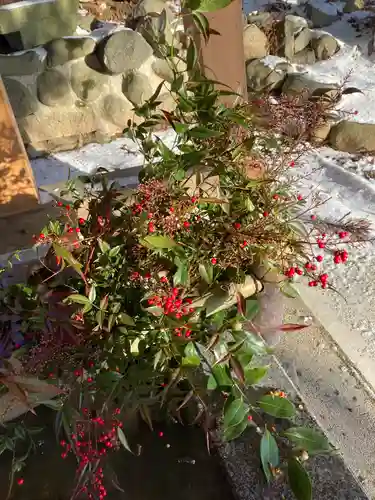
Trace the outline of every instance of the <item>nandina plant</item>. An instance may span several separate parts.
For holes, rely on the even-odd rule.
[[[280,388],[264,394],[247,389],[263,380],[268,370],[261,357],[270,353],[256,322],[259,309],[257,298],[270,271],[280,273],[280,289],[289,296],[297,295],[291,282],[300,277],[311,285],[334,290],[334,286],[324,268],[325,257],[343,265],[349,257],[347,247],[367,238],[368,226],[364,221],[323,221],[314,214],[319,202],[303,199],[288,181],[290,170],[295,168],[296,152],[291,141],[267,131],[258,132],[246,102],[227,109],[220,100],[224,92],[197,72],[188,80],[175,68],[174,51],[169,59],[175,79],[170,89],[177,105],[173,114],[162,109],[158,97],[164,85],[143,105],[134,111],[145,120],[140,124],[130,123],[127,131],[144,154],[145,161],[137,190],[122,189],[109,181],[105,172],[95,177],[80,190],[72,181],[58,203],[62,217],[51,221],[36,240],[50,246],[41,268],[33,273],[27,284],[15,285],[2,292],[3,312],[15,318],[22,334],[22,349],[7,349],[1,374],[6,398],[16,398],[18,407],[3,405],[2,420],[10,420],[42,402],[57,410],[56,423],[62,459],[74,454],[77,460],[77,482],[71,498],[82,496],[103,500],[107,494],[105,471],[110,454],[122,447],[132,451],[132,435],[127,435],[124,423],[138,414],[153,430],[153,419],[162,415],[202,425],[210,444],[213,427],[206,424],[215,417],[222,441],[235,439],[250,426],[261,435],[260,457],[267,482],[286,474],[297,499],[311,499],[311,483],[303,464],[310,454],[330,451],[329,443],[321,433],[293,424],[298,411]],[[169,125],[173,131],[173,148],[151,132],[155,127]],[[267,420],[267,416],[291,420],[292,425],[286,432]],[[195,47],[191,42],[188,51],[188,71],[196,65]],[[279,324],[273,330],[291,331],[306,328],[298,324]],[[205,27],[202,15],[195,17]]]

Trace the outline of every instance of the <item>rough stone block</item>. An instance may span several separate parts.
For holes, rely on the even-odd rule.
[[[145,75],[141,73],[133,73],[131,72],[124,77],[123,86],[123,92],[126,97],[135,105],[142,105],[146,100],[152,96],[153,92],[152,86],[150,85],[149,78]]]
[[[78,10],[78,0],[25,0],[18,2],[1,6],[0,9],[0,33],[7,36],[7,39],[12,49],[19,50],[31,48],[48,42],[54,39],[73,34],[77,28]]]
[[[132,110],[133,108],[132,104],[127,100],[118,96],[114,95],[108,95],[104,97],[103,104],[103,117],[109,122],[121,128],[125,128],[127,124],[128,120],[132,118],[133,114]]]
[[[96,46],[96,43],[94,39],[88,36],[82,37],[67,37],[54,40],[45,45],[45,48],[48,54],[47,61],[47,66],[50,67],[61,65],[69,61],[83,57],[93,52]]]
[[[129,29],[116,31],[100,44],[98,50],[98,56],[100,61],[108,72],[112,74],[118,74],[137,69],[152,55],[153,51],[151,47],[142,36],[138,33]]]
[[[46,52],[42,47],[36,48],[38,49],[17,52],[12,54],[0,54],[0,74],[3,76],[16,76],[29,75],[42,72],[45,68],[46,56]]]
[[[17,80],[12,78],[3,78],[3,82],[5,86],[11,106],[12,106],[13,112],[16,118],[21,118],[30,115],[35,112],[38,108],[38,101],[33,95],[27,87]]]
[[[84,60],[81,60],[74,63],[71,68],[71,86],[78,97],[84,101],[90,102],[95,100],[102,94],[103,90],[108,82],[110,77],[92,69],[86,64]]]
[[[58,106],[60,105],[65,106],[73,103],[73,98],[69,81],[63,73],[55,69],[50,69],[39,75],[37,79],[37,89],[38,99],[44,104],[48,106]]]

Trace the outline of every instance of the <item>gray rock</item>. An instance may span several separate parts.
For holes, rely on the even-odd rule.
[[[345,5],[343,11],[346,13],[351,13],[360,10],[364,10],[365,6],[365,4],[364,0],[346,0]]]
[[[249,24],[251,25],[246,26],[243,32],[244,51],[245,55],[245,61],[253,59],[258,59],[264,57],[269,54],[268,47],[268,41],[266,36],[264,32],[254,24]]]
[[[155,39],[157,36],[163,42],[176,46],[179,42],[177,38],[173,36],[170,23],[167,21],[164,27],[161,31],[160,28],[160,14],[153,14],[150,16],[142,17],[137,19],[135,27],[135,31],[139,32],[145,39],[152,48],[158,54],[160,50],[158,44]]]
[[[287,77],[282,89],[283,94],[292,95],[300,94],[305,91],[306,96],[311,96],[315,92],[319,90],[322,94],[327,93],[333,90],[335,91],[338,89],[338,85],[334,84],[326,83],[319,82],[311,79],[305,75],[301,74],[289,74]]]
[[[138,32],[126,29],[114,33],[101,43],[98,54],[99,59],[107,71],[113,74],[118,74],[137,69],[151,56],[153,52],[152,48]]]
[[[315,57],[316,55],[317,60],[324,60],[328,59],[334,55],[339,49],[339,45],[337,41],[333,36],[325,33],[322,37],[313,39],[312,42],[312,46],[315,52]]]
[[[125,128],[129,119],[131,118],[132,112],[132,105],[125,99],[115,95],[108,95],[104,97],[103,104],[103,117],[109,122],[119,127]]]
[[[135,105],[142,105],[148,98],[152,96],[153,90],[146,75],[139,73],[135,73],[131,72],[124,76],[123,83],[123,92],[126,97]]]
[[[276,70],[271,68],[265,64],[262,60],[253,60],[247,64],[246,68],[247,78],[247,85],[250,90],[255,92],[262,91],[269,91],[276,88],[280,87],[285,77],[285,72],[280,69]]]
[[[155,74],[167,82],[172,83],[174,79],[174,74],[171,66],[169,62],[165,59],[161,59],[157,58],[152,62],[152,68]],[[177,71],[182,72],[186,71],[186,63],[180,59],[174,58],[173,60]]]
[[[107,83],[109,77],[92,69],[86,64],[84,60],[76,61],[73,65],[72,64],[70,82],[75,94],[84,101],[93,101],[99,97]]]
[[[68,80],[63,73],[55,69],[51,69],[45,71],[38,76],[37,81],[37,93],[39,101],[48,106],[57,106],[66,104],[67,100],[71,100],[71,89]]]
[[[292,59],[292,62],[298,64],[310,65],[315,63],[316,62],[315,53],[312,49],[306,48],[301,51],[297,53],[295,53]]]
[[[28,88],[18,81],[14,79],[10,78],[4,77],[3,82],[8,95],[9,100],[16,118],[22,118],[32,114],[38,109],[38,103],[36,99],[32,94]]]
[[[314,27],[323,27],[328,26],[334,22],[339,19],[339,14],[334,4],[327,3],[319,8],[307,2],[306,6],[306,10],[307,14],[311,20]]]
[[[167,17],[170,19],[173,18],[173,14],[169,8],[164,0],[141,0],[136,3],[134,7],[131,15],[135,18],[139,17],[143,17],[149,14],[160,14],[164,10],[166,10]]]
[[[332,127],[328,139],[329,142],[332,147],[341,151],[352,153],[359,153],[364,152],[373,154],[375,151],[375,124],[360,123],[348,121],[342,121]]]
[[[295,54],[305,49],[309,44],[311,40],[312,36],[312,34],[309,28],[303,28],[296,36],[294,40],[294,52]]]
[[[69,61],[83,57],[91,53],[95,50],[96,44],[93,38],[87,36],[81,37],[62,38],[54,40],[45,45],[48,54],[47,61],[47,66],[52,67],[64,64]]]
[[[82,29],[87,30],[85,31],[91,32],[91,26],[93,25],[95,18],[93,15],[87,13],[85,14],[78,13],[78,26]]]
[[[0,6],[0,32],[7,35],[5,35],[13,50],[19,50],[31,48],[48,42],[56,38],[73,34],[76,30],[77,24],[78,0],[47,0],[38,2],[18,2]]]
[[[18,52],[11,54],[0,54],[0,74],[3,76],[7,76],[28,75],[42,72],[45,68],[46,56],[46,52],[41,47],[36,50],[29,50],[25,52]]]
[[[307,28],[307,21],[301,17],[292,15],[286,15],[284,22],[284,56],[291,60],[294,54],[299,49],[295,48],[295,39],[302,31],[302,30]],[[303,38],[302,38],[298,45],[302,45]]]

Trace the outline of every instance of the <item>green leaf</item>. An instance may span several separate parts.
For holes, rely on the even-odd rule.
[[[189,135],[194,138],[206,138],[217,137],[222,135],[222,132],[221,132],[214,130],[209,129],[205,127],[199,126],[197,126],[189,130]]]
[[[186,132],[189,128],[189,125],[187,124],[182,123],[178,122],[174,122],[174,128],[177,133],[182,134]]]
[[[103,325],[105,317],[105,311],[101,310],[98,310],[95,317],[96,317],[96,320],[100,328],[103,328]]]
[[[240,424],[247,416],[248,410],[248,406],[244,402],[242,398],[235,398],[229,405],[224,407],[224,417],[223,422],[224,428],[226,428]]]
[[[213,281],[213,266],[210,264],[199,264],[199,272],[201,277],[207,284],[211,284]]]
[[[278,467],[280,459],[278,446],[276,441],[272,434],[266,429],[262,437],[260,444],[260,456],[264,473],[268,482],[270,482],[272,478],[270,467],[274,468]]]
[[[201,361],[195,347],[194,342],[189,342],[186,346],[184,352],[184,356],[182,359],[182,366],[199,366]]]
[[[88,295],[89,300],[91,303],[95,302],[96,294],[96,288],[94,284],[93,284],[90,289],[89,296]]]
[[[66,248],[63,247],[54,242],[52,245],[56,256],[61,258],[80,275],[84,280],[85,278],[82,272],[82,267],[81,265]]]
[[[98,238],[97,242],[98,240],[99,247],[102,253],[106,253],[109,252],[110,248],[109,244],[101,239],[102,238]]]
[[[285,295],[290,298],[298,298],[300,294],[299,293],[297,289],[288,281],[283,281],[280,287],[281,292]]]
[[[204,15],[199,12],[193,10],[192,15],[193,20],[199,31],[204,37],[206,41],[208,40],[209,36],[209,23],[207,19]]]
[[[196,45],[193,39],[190,38],[190,42],[188,47],[186,56],[187,72],[189,72],[195,69],[197,64],[198,57]]]
[[[244,202],[246,209],[250,212],[254,211],[255,207],[253,203],[249,197],[246,197],[244,200]]]
[[[236,341],[244,340],[244,344],[239,353],[239,354],[256,355],[263,355],[268,354],[269,350],[262,338],[250,332],[244,330],[242,331],[232,331],[232,334]]]
[[[288,478],[291,489],[295,496],[297,500],[312,500],[312,487],[310,478],[307,472],[299,461],[295,458],[291,458],[288,462]]]
[[[210,12],[218,10],[224,8],[230,4],[232,0],[200,0],[199,5],[199,6],[196,10],[202,12]]]
[[[84,310],[85,312],[89,312],[92,308],[92,306],[91,302],[86,296],[78,294],[73,294],[64,299],[64,302],[71,302],[83,305],[85,306]]]
[[[282,434],[289,439],[294,445],[296,447],[302,450],[306,450],[310,454],[314,454],[327,452],[331,450],[330,444],[327,438],[321,433],[313,429],[304,427],[292,427]]]
[[[118,314],[117,319],[120,324],[124,324],[130,326],[135,326],[135,323],[133,319],[127,314],[122,312],[123,313]]]
[[[129,445],[125,435],[121,428],[119,427],[117,427],[117,432],[118,438],[121,444],[125,449],[131,453],[133,453],[132,452]]]
[[[207,390],[213,390],[218,387],[222,388],[223,387],[230,387],[233,383],[231,377],[229,376],[227,366],[218,364],[211,368],[212,373],[210,375],[207,380]]]
[[[250,321],[253,320],[258,313],[260,308],[259,309],[259,304],[257,300],[255,299],[247,299],[246,302],[246,314],[245,312],[246,319]]]
[[[242,422],[237,425],[229,427],[224,429],[223,436],[224,440],[226,441],[230,441],[237,438],[244,432],[248,425],[247,416]]]
[[[179,265],[173,279],[174,286],[181,285],[187,285],[189,281],[189,273],[188,262],[186,261],[181,261]]]
[[[108,252],[109,257],[113,257],[117,256],[121,249],[121,245],[120,245],[113,247],[109,252],[109,254]]]
[[[277,396],[265,395],[258,402],[261,409],[268,414],[275,417],[280,418],[292,418],[296,413],[295,407],[288,399]]]
[[[263,366],[261,367],[256,367],[248,369],[244,369],[245,373],[245,379],[246,385],[254,385],[260,382],[268,372],[268,366]]]
[[[173,239],[167,236],[161,235],[160,236],[156,235],[154,236],[147,236],[139,243],[143,244],[142,241],[144,241],[149,245],[154,248],[159,248],[166,249],[175,247],[177,244]]]

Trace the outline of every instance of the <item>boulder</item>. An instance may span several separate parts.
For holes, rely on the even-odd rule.
[[[303,50],[308,46],[311,40],[312,36],[311,30],[309,28],[305,27],[295,36],[294,43],[294,52],[295,54],[302,51]]]
[[[290,15],[286,15],[284,22],[284,41],[283,39],[284,47],[284,56],[291,60],[293,57],[294,53],[298,51],[295,47],[295,38],[304,30],[302,29],[307,29],[307,21],[299,16]],[[302,46],[302,37],[298,45]]]
[[[22,1],[0,6],[0,31],[6,38],[13,50],[21,50],[31,48],[48,42],[54,39],[73,34],[77,28],[78,10],[78,0],[45,0],[41,1]]]
[[[170,64],[166,59],[155,58],[152,64],[152,69],[157,76],[162,79],[172,84],[174,78],[174,74]],[[182,72],[186,71],[186,63],[182,60],[178,58],[174,58],[173,60],[176,66],[177,71]]]
[[[310,139],[315,143],[318,144],[322,143],[326,141],[328,137],[333,124],[332,120],[327,119],[325,122],[320,124],[312,131]]]
[[[149,14],[160,14],[164,9],[166,12],[167,18],[172,19],[174,15],[164,0],[141,0],[136,3],[132,11],[132,17],[136,18],[143,17]]]
[[[16,118],[22,118],[32,114],[38,109],[38,101],[33,95],[28,88],[17,80],[16,79],[4,77],[3,80],[8,97],[13,110],[13,112]]]
[[[152,48],[140,34],[130,29],[125,29],[115,32],[99,44],[98,57],[104,68],[111,74],[119,74],[138,69],[153,53]]]
[[[94,39],[88,36],[76,37],[62,38],[54,40],[45,45],[45,48],[48,54],[47,61],[47,66],[52,67],[64,64],[69,61],[83,57],[91,53],[95,50],[96,44]]]
[[[339,45],[337,41],[333,36],[328,34],[325,34],[319,38],[312,39],[312,46],[315,52],[316,60],[324,60],[328,59],[334,55],[339,49]]]
[[[306,48],[295,54],[294,55],[291,60],[294,63],[299,64],[310,65],[315,63],[316,62],[315,53],[312,49]]]
[[[131,72],[124,76],[123,83],[123,92],[126,97],[135,105],[142,105],[147,99],[151,97],[153,93],[153,89],[147,76],[141,73]]]
[[[344,9],[343,8],[344,13],[351,13],[357,11],[366,9],[365,8],[365,4],[364,0],[346,0],[345,4]]]
[[[264,32],[254,24],[249,24],[251,25],[246,26],[243,32],[244,50],[245,57],[245,61],[253,59],[258,59],[264,57],[269,54],[268,47],[268,41],[266,36]]]
[[[125,128],[129,119],[131,119],[133,113],[132,111],[133,107],[131,103],[126,99],[116,95],[106,95],[103,100],[103,116],[105,120],[115,125],[120,128]]]
[[[79,27],[91,33],[92,27],[94,24],[95,18],[94,16],[88,13],[83,14],[79,12],[78,15],[78,20],[77,22]]]
[[[328,139],[330,145],[334,148],[338,150],[350,153],[360,153],[364,152],[374,154],[375,152],[375,124],[361,123],[353,122],[344,120],[334,125],[331,129]]]
[[[248,63],[246,67],[247,79],[247,85],[250,90],[255,92],[262,91],[268,91],[272,90],[281,86],[283,81],[285,77],[286,72],[280,69],[274,69],[268,66],[265,61],[259,60],[253,60]]]
[[[96,100],[101,95],[109,80],[108,76],[94,70],[87,65],[84,60],[79,60],[72,64],[70,80],[71,85],[76,95],[83,101],[90,102]]]
[[[308,3],[306,5],[306,10],[307,14],[311,20],[314,27],[323,27],[331,25],[334,22],[339,19],[340,16],[335,4],[327,3],[318,5],[319,6]]]
[[[63,73],[55,69],[48,69],[39,75],[37,79],[37,93],[39,101],[48,106],[63,106],[72,103],[73,101],[70,84],[68,80]]]
[[[338,86],[337,84],[320,82],[313,80],[307,76],[303,74],[288,74],[288,75],[282,89],[282,93],[289,95],[297,95],[305,92],[307,97],[315,93],[319,92],[320,95],[332,92],[332,91],[337,92]]]
[[[160,20],[161,14],[153,14],[148,16],[138,18],[135,23],[134,29],[143,36],[148,43],[158,55],[160,49],[158,44],[154,37],[156,33],[161,40],[161,41],[176,46],[181,43],[177,36],[173,36],[170,23],[168,19],[161,31],[160,26]]]
[[[18,52],[10,54],[0,54],[0,75],[5,76],[15,76],[30,75],[42,72],[44,70],[46,62],[46,52],[41,46],[37,49]]]

